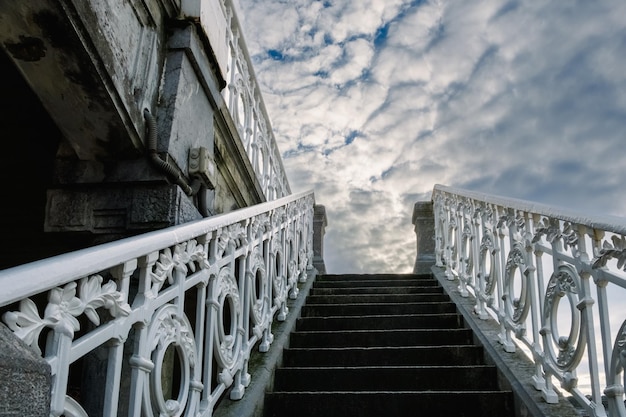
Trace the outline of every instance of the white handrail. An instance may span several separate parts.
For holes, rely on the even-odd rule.
[[[221,394],[230,387],[232,399],[241,399],[251,378],[247,369],[251,350],[255,345],[267,352],[272,341],[271,324],[275,319],[284,320],[288,312],[287,299],[298,297],[298,282],[305,281],[313,259],[313,192],[302,193],[215,217],[47,259],[0,272],[0,304],[3,308],[3,320],[14,333],[44,357],[51,366],[53,378],[51,415],[88,415],[84,399],[102,398],[106,416],[115,416],[124,407],[124,415],[169,416],[210,416]],[[108,358],[103,376],[92,376],[92,382],[82,381],[79,370],[103,354]],[[162,372],[178,372],[178,377],[162,379]],[[178,381],[171,393],[166,393],[168,381]],[[73,398],[67,393],[80,391],[80,398]],[[130,387],[130,392],[120,393],[121,387]]]
[[[534,385],[548,403],[559,401],[553,386],[553,377],[591,416],[625,417],[623,377],[626,360],[626,268],[626,219],[605,216],[585,216],[569,211],[529,202],[436,185],[432,196],[435,219],[436,258],[437,266],[444,268],[447,279],[457,281],[460,295],[474,297],[476,314],[483,320],[493,316],[500,324],[499,341],[507,352],[515,351],[517,342],[529,350],[535,365]],[[586,387],[578,387],[579,381],[584,379]],[[603,405],[603,395],[608,403],[608,411]]]

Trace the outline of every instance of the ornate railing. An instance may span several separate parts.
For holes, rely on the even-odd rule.
[[[0,305],[3,309],[3,321],[16,335],[44,357],[52,369],[51,416],[87,416],[93,409],[103,416],[210,416],[220,396],[229,388],[231,398],[240,399],[250,381],[248,360],[255,344],[263,352],[268,350],[273,339],[271,325],[274,319],[283,320],[288,312],[286,300],[298,296],[298,281],[307,280],[307,270],[312,268],[313,193],[303,193],[216,217],[134,237],[44,260],[0,272]]]
[[[535,365],[534,386],[548,403],[559,401],[553,385],[553,377],[591,416],[607,416],[607,411],[602,403],[604,393],[610,416],[626,416],[624,404],[624,370],[626,359],[626,220],[618,218],[585,217],[537,204],[487,195],[436,185],[432,196],[435,221],[436,265],[445,268],[446,279],[458,281],[458,290],[462,296],[475,296],[475,312],[482,320],[492,316],[498,320],[500,327],[499,341],[507,352],[516,351],[515,341],[530,352]]]
[[[256,78],[244,38],[243,31],[239,23],[232,0],[183,0],[182,5],[183,12],[187,17],[199,19],[201,26],[208,35],[220,69],[226,81],[226,88],[221,92],[232,119],[245,148],[256,175],[268,201],[290,194],[290,188],[263,99]]]

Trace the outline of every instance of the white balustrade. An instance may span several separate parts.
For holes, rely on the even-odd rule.
[[[227,85],[222,94],[237,131],[232,133],[238,135],[244,146],[254,171],[268,201],[291,193],[287,178],[259,86],[257,82],[244,37],[232,0],[183,0],[182,7],[183,13],[188,17],[199,19],[201,26],[206,33],[212,45],[219,67],[224,74]]]
[[[255,344],[264,353],[273,341],[271,326],[274,319],[284,320],[288,312],[287,299],[298,296],[298,282],[306,280],[313,260],[313,193],[303,193],[222,215],[94,247],[21,266],[0,272],[2,318],[5,324],[19,337],[47,360],[52,370],[51,416],[86,416],[84,400],[100,398],[104,416],[210,416],[220,396],[230,387],[230,398],[241,399],[249,382],[248,361]],[[102,375],[91,375],[91,382],[86,383],[80,373],[101,368]],[[93,365],[94,356],[100,361]]]
[[[559,401],[553,385],[554,378],[591,416],[626,416],[624,404],[624,370],[626,363],[626,219],[611,217],[586,217],[550,207],[518,200],[498,197],[436,185],[432,196],[435,219],[436,265],[445,269],[447,280],[458,280],[458,292],[464,296],[474,295],[476,313],[482,320],[493,316],[500,324],[499,341],[507,352],[514,352],[517,345],[529,351],[535,366],[534,385],[548,403]],[[602,404],[602,395],[608,403],[608,411]]]

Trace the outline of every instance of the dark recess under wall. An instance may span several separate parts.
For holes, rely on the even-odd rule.
[[[43,228],[46,199],[46,190],[51,183],[54,159],[62,135],[35,94],[7,55],[4,49],[0,48],[0,73],[2,77],[0,92],[0,186],[2,190],[2,197],[0,207],[0,233],[2,243],[0,247],[0,269],[6,268],[60,253],[66,248],[76,246],[63,237],[47,235],[43,232]]]

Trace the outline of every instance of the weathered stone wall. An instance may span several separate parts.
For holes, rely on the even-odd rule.
[[[237,209],[265,201],[263,192],[221,93],[225,85],[223,70],[217,63],[214,47],[223,52],[224,45],[212,45],[197,21],[180,20],[180,1],[150,0],[144,2],[63,0],[58,2],[35,0],[27,3],[3,2],[0,6],[0,45],[27,84],[21,87],[35,93],[30,106],[41,106],[58,129],[60,138],[55,140],[56,151],[44,153],[34,144],[33,151],[53,167],[36,191],[23,178],[22,167],[28,168],[36,158],[22,151],[11,156],[12,164],[0,174],[17,182],[9,198],[17,202],[34,192],[39,195],[34,211],[42,214],[29,218],[36,233],[30,233],[28,256],[11,263],[11,253],[0,268],[82,247]],[[189,153],[203,147],[213,169],[212,176],[191,194],[179,184],[198,185],[189,169]],[[149,147],[145,109],[156,119],[156,155],[169,166],[166,171],[154,165],[148,157]],[[0,127],[1,135],[19,142],[25,135],[18,126]],[[7,238],[14,241],[21,232],[16,226]],[[8,216],[8,208],[1,208],[0,216]]]

